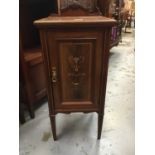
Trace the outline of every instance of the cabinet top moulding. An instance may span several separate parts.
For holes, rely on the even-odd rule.
[[[49,27],[56,26],[77,26],[75,25],[81,26],[83,25],[90,26],[90,27],[95,25],[96,26],[112,26],[116,24],[116,20],[102,16],[68,16],[64,17],[58,16],[48,16],[50,17],[43,18],[39,20],[34,21],[34,25],[39,26],[37,27],[51,26]]]

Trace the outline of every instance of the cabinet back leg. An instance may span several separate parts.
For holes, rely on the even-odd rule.
[[[56,131],[56,126],[55,115],[52,115],[51,117],[50,115],[51,125],[53,135],[53,139],[56,140],[57,140]]]
[[[32,119],[35,118],[35,115],[33,103],[30,99],[29,100],[27,96],[26,98],[25,96],[24,101],[28,109],[29,114]]]
[[[102,138],[101,137],[102,128],[103,120],[103,115],[98,114],[98,139]]]

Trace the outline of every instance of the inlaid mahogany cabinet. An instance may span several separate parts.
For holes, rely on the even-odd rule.
[[[58,139],[57,138],[56,133],[56,124],[55,117],[57,113],[84,112],[98,112],[98,139],[100,139],[101,135],[103,117],[104,113],[104,103],[105,97],[107,76],[109,51],[110,45],[110,41],[111,27],[115,24],[115,20],[98,15],[82,16],[59,16],[51,16],[35,21],[34,24],[39,28],[42,46],[43,56],[45,66],[47,82],[49,106],[50,117],[54,140]]]

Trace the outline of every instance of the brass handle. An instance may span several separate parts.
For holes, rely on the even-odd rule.
[[[52,67],[52,81],[53,83],[57,82],[57,78],[56,69],[55,67]]]

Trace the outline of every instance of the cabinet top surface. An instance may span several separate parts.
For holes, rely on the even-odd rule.
[[[79,25],[92,24],[106,24],[113,25],[117,22],[113,19],[102,16],[64,16],[66,17],[58,16],[50,16],[45,18],[44,18],[34,21],[34,24],[37,25],[52,25],[50,26],[55,25],[70,25],[68,24],[76,25],[81,24]]]

